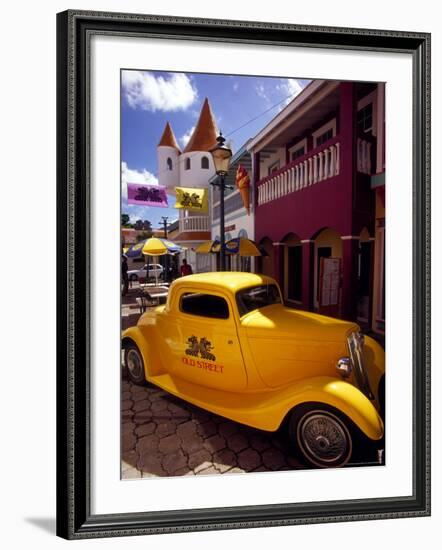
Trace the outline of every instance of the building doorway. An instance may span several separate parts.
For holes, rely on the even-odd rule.
[[[336,276],[328,272],[330,270],[334,271],[338,264],[342,265],[342,243],[341,236],[334,230],[330,228],[325,228],[319,232],[315,238],[314,271],[314,306],[316,310],[320,310],[321,282],[321,266],[327,270],[327,277],[332,277],[334,285],[338,284],[341,285],[341,273],[339,273],[339,280],[337,284],[336,280]],[[340,315],[340,303],[337,303],[333,311],[333,315]],[[324,262],[331,259],[340,260],[338,263],[329,262],[325,263]]]
[[[302,298],[302,246],[299,245],[287,247],[288,265],[288,274],[287,297],[290,300],[301,302]]]
[[[302,246],[299,237],[291,232],[282,241],[284,245],[284,260],[283,283],[283,292],[285,300],[294,302],[301,303],[302,299]]]

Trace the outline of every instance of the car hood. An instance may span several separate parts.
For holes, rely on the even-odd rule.
[[[321,341],[341,341],[346,338],[347,334],[355,330],[359,330],[358,324],[326,316],[304,311],[288,308],[280,304],[275,304],[252,312],[248,314],[241,319],[241,325],[247,329],[247,333],[254,336],[263,336],[267,338],[271,338],[273,333],[274,337],[279,339],[283,336],[292,339],[305,339],[309,340],[318,338]]]
[[[248,314],[241,319],[241,327],[245,332],[249,353],[262,380],[266,386],[274,388],[292,383],[296,380],[319,376],[336,376],[336,362],[339,358],[348,354],[346,338],[350,332],[359,328],[357,324],[312,313],[287,308],[280,304],[276,304],[255,311]]]

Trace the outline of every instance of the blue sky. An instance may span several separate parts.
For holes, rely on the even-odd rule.
[[[168,216],[171,221],[178,217],[177,210],[173,208],[174,197],[169,197],[169,204],[172,208],[159,208],[128,205],[126,183],[157,183],[157,167],[156,148],[167,121],[171,124],[180,147],[184,147],[198,118],[205,96],[209,99],[218,127],[226,137],[234,153],[245,142],[252,137],[307,85],[310,80],[244,76],[123,70],[122,75],[121,121],[122,187],[122,212],[129,214],[132,223],[138,219],[150,220],[154,228],[160,227],[161,216]]]

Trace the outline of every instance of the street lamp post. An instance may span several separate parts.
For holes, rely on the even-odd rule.
[[[220,192],[220,270],[225,272],[225,228],[224,195],[225,189],[231,189],[234,187],[225,183],[225,178],[228,173],[229,163],[232,156],[232,150],[225,145],[225,139],[220,131],[220,134],[217,138],[217,144],[210,152],[212,156],[216,173],[219,176],[216,181],[211,183],[214,187],[218,187]]]
[[[169,259],[167,254],[166,253],[165,260],[165,267],[164,265],[165,270],[165,274],[164,279],[165,282],[169,282]],[[168,217],[164,216],[163,216],[162,217],[163,222],[164,238],[167,239],[168,237],[167,227]]]

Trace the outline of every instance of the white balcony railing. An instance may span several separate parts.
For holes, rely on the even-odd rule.
[[[210,224],[208,216],[190,216],[188,217],[184,217],[179,219],[179,232],[200,231],[210,231]]]
[[[264,204],[291,193],[339,175],[340,169],[340,143],[335,141],[328,146],[306,158],[302,156],[298,161],[294,161],[290,163],[273,175],[264,178],[258,186],[258,205]]]

